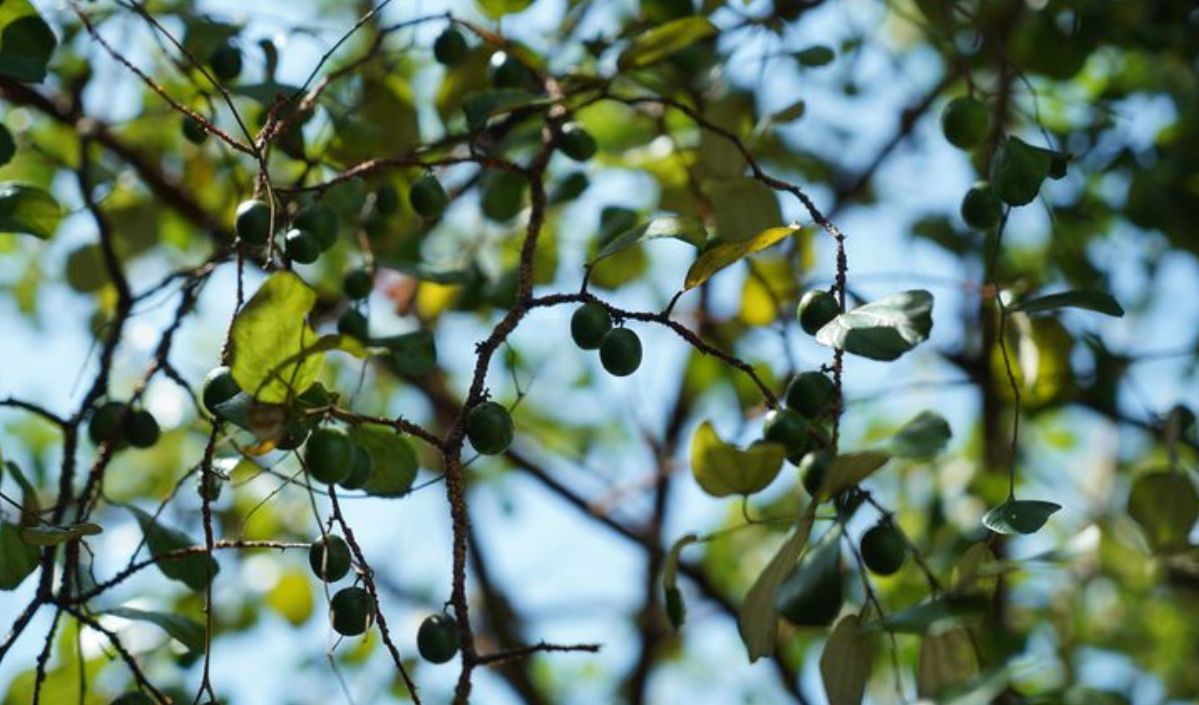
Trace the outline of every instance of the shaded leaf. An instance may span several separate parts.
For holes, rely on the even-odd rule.
[[[641,68],[658,62],[694,44],[717,34],[719,29],[707,18],[701,15],[693,15],[668,22],[645,31],[634,38],[618,59],[618,67],[622,70]]]
[[[8,181],[0,184],[0,233],[15,233],[32,235],[41,239],[48,239],[53,235],[63,215],[62,210],[56,200],[46,191],[36,186],[19,182]],[[0,5],[0,15],[5,11]]]
[[[390,361],[392,367],[398,374],[418,377],[431,373],[436,369],[437,355],[434,334],[428,330],[420,330],[405,334],[372,340],[372,346],[383,347],[391,353]]]
[[[4,0],[0,5],[0,74],[24,82],[38,82],[45,78],[47,65],[57,44],[57,37],[28,0]]]
[[[1009,205],[1018,206],[1026,205],[1036,198],[1042,184],[1049,174],[1053,156],[1052,152],[1028,144],[1015,136],[1008,136],[998,149],[994,159],[992,182],[1000,199]]]
[[[509,113],[520,108],[536,106],[548,106],[552,104],[552,100],[519,89],[507,88],[498,88],[472,92],[463,99],[462,107],[469,129],[476,130],[484,127],[490,118]]]
[[[20,530],[21,538],[27,543],[34,546],[48,546],[57,545],[82,538],[84,536],[100,534],[103,528],[93,523],[81,523],[61,527],[44,525],[36,527],[25,527]]]
[[[1093,311],[1116,317],[1122,317],[1125,312],[1115,298],[1105,292],[1097,291],[1067,291],[1033,298],[1010,306],[1010,310],[1021,311],[1031,314],[1055,310],[1062,308],[1079,308]]]
[[[1169,551],[1187,548],[1191,530],[1199,516],[1199,498],[1193,482],[1186,474],[1177,472],[1154,472],[1142,475],[1133,483],[1128,502],[1128,513],[1144,530],[1151,545],[1158,551]]]
[[[182,582],[194,590],[203,590],[211,577],[218,573],[220,567],[212,557],[203,553],[195,553],[178,557],[159,560],[155,563],[160,571],[169,578]],[[129,507],[143,531],[147,546],[152,556],[159,558],[176,551],[197,546],[184,532],[160,523],[151,515],[135,507]]]
[[[870,622],[870,627],[898,633],[920,634],[981,617],[989,607],[989,601],[983,596],[971,593],[965,594],[947,593],[926,602],[904,610],[887,615],[885,619]]]
[[[829,468],[817,496],[825,498],[856,485],[867,478],[884,465],[892,458],[889,454],[877,451],[863,451],[841,454],[835,458]]]
[[[814,519],[816,504],[811,504],[801,517],[796,527],[753,583],[742,602],[737,619],[739,633],[751,662],[774,652],[777,639],[778,615],[775,604],[775,594],[783,581],[795,566],[807,543]]]
[[[776,478],[786,457],[786,447],[776,443],[760,443],[743,450],[721,440],[710,422],[704,421],[692,437],[690,459],[693,474],[700,487],[711,496],[718,497],[753,494],[765,488]]]
[[[36,548],[22,540],[20,527],[4,521],[0,526],[0,590],[12,590],[21,584],[26,577],[34,571],[38,564],[39,553]]]
[[[929,459],[943,451],[952,435],[948,422],[937,413],[925,410],[921,412],[899,429],[886,445],[886,450],[894,457],[913,459]]]
[[[984,526],[999,534],[1032,534],[1041,528],[1052,514],[1061,509],[1060,505],[1051,502],[1036,500],[1009,500],[987,512],[981,520]]]
[[[960,627],[935,635],[927,635],[922,639],[918,658],[916,679],[918,694],[923,697],[933,696],[953,686],[961,684],[973,678],[979,672],[979,666],[968,630]]]
[[[689,290],[705,282],[715,273],[749,255],[773,246],[799,230],[799,226],[783,226],[768,229],[749,239],[736,242],[719,244],[705,251],[689,269],[685,278],[684,289]]]
[[[654,219],[646,223],[621,233],[610,240],[592,259],[593,264],[598,261],[639,243],[658,238],[672,238],[686,242],[701,249],[707,241],[707,233],[702,223],[694,218],[683,216],[669,216]]]
[[[476,2],[482,10],[495,20],[505,15],[520,12],[532,5],[533,0],[476,0]]]
[[[817,342],[832,348],[839,349],[874,360],[887,361],[896,359],[928,338],[932,325],[933,295],[923,290],[912,290],[890,295],[839,315],[819,330],[816,335]]]
[[[824,45],[814,45],[795,52],[793,55],[800,65],[806,67],[819,67],[824,66],[832,62],[836,57],[836,53],[831,47]]]
[[[668,618],[673,628],[677,630],[684,624],[686,611],[682,596],[677,586],[677,571],[681,550],[687,546],[697,541],[699,537],[693,533],[688,533],[673,543],[663,563],[661,570],[664,599]]]
[[[402,496],[409,490],[420,466],[415,451],[407,440],[394,430],[386,427],[370,424],[365,424],[349,428],[350,436],[368,451],[371,456],[373,464],[372,476],[363,489],[370,495],[386,497]]]
[[[323,361],[323,353],[303,355],[302,351],[317,340],[317,335],[305,320],[316,299],[316,294],[295,273],[283,271],[269,277],[234,319],[231,334],[233,346],[231,372],[240,388],[260,401],[275,403],[285,402],[315,382]]]
[[[820,660],[820,670],[829,705],[858,705],[862,702],[865,689],[871,673],[874,646],[871,632],[862,629],[859,615],[847,615],[837,623],[824,646]]]
[[[178,614],[149,611],[128,607],[118,607],[105,610],[107,614],[131,620],[147,622],[157,625],[190,650],[197,653],[203,653],[205,645],[205,629],[203,625],[193,620]]]
[[[776,192],[753,177],[736,176],[731,178],[711,178],[704,181],[703,188],[711,200],[718,242],[731,243],[750,239],[782,222],[783,217]],[[744,169],[744,158],[734,149],[726,158],[728,163],[727,168],[738,174]],[[714,146],[728,144],[726,140],[716,141],[713,137],[713,145],[705,148],[709,166],[720,152]]]
[[[300,626],[310,618],[314,610],[314,599],[311,584],[307,574],[297,569],[289,569],[284,571],[274,586],[266,595],[264,600],[268,606],[293,626]]]

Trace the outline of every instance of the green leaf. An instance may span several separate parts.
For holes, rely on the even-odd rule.
[[[738,612],[738,629],[751,663],[774,652],[777,640],[778,615],[775,605],[775,594],[779,586],[795,566],[807,543],[815,516],[816,504],[812,503],[801,517],[797,526],[756,579],[746,595]]]
[[[477,272],[469,267],[432,264],[423,262],[409,263],[399,262],[401,263],[389,263],[388,266],[402,273],[420,280],[447,285],[464,284],[469,283],[477,277]]]
[[[427,375],[436,369],[437,354],[434,334],[428,330],[420,330],[409,333],[390,337],[372,339],[372,345],[386,348],[391,354],[390,362],[392,367],[398,374],[416,377]]]
[[[935,635],[927,635],[922,639],[918,658],[916,678],[918,694],[923,697],[931,697],[951,687],[967,682],[979,672],[979,665],[969,633],[965,628],[958,627]]]
[[[151,623],[157,625],[193,653],[203,653],[205,646],[205,629],[203,625],[189,618],[173,613],[167,613],[148,611],[130,607],[117,607],[105,610],[105,613],[126,619]]]
[[[22,528],[20,532],[22,540],[33,546],[52,546],[79,539],[84,536],[100,534],[103,528],[93,523],[79,523],[63,527],[51,526],[27,527]]]
[[[770,115],[769,119],[772,123],[779,124],[783,124],[795,121],[802,117],[806,112],[806,103],[802,98],[788,106]]]
[[[469,129],[478,130],[485,126],[489,119],[511,112],[520,108],[551,105],[553,101],[547,98],[533,94],[523,90],[510,88],[500,88],[483,90],[470,93],[463,100],[462,107]]]
[[[1039,313],[1068,307],[1085,309],[1116,317],[1122,317],[1125,312],[1115,298],[1105,292],[1097,291],[1067,291],[1033,298],[1013,305],[1008,308],[1014,311],[1022,311],[1029,314]]]
[[[419,464],[416,453],[410,443],[394,429],[377,425],[360,425],[349,429],[350,436],[368,451],[373,461],[373,471],[370,479],[364,488],[367,493],[375,496],[388,497],[402,496],[410,489],[419,468]]]
[[[673,543],[663,563],[661,571],[664,594],[664,603],[666,607],[667,615],[673,629],[679,630],[685,621],[686,608],[677,585],[677,571],[681,550],[687,546],[698,541],[699,537],[693,533],[688,533]]]
[[[885,619],[871,622],[871,627],[897,633],[922,634],[949,624],[956,624],[981,617],[989,607],[989,601],[981,595],[947,593],[922,604],[888,615]]]
[[[640,68],[654,64],[698,42],[716,35],[719,30],[707,17],[700,15],[690,15],[649,29],[636,36],[618,58],[618,68],[623,71]]]
[[[0,233],[16,233],[32,235],[41,239],[48,239],[53,236],[63,215],[61,208],[54,198],[46,191],[36,186],[19,182],[8,181],[0,184]],[[4,7],[0,4],[0,15]]]
[[[731,178],[709,178],[704,181],[702,190],[710,196],[717,234],[719,242],[731,243],[749,239],[773,227],[784,220],[776,193],[758,180],[748,177],[738,176]],[[736,166],[729,166],[739,173],[744,167],[744,159],[734,151],[730,158],[736,162]],[[727,145],[727,141],[721,140],[706,148],[705,153],[718,152],[715,145]]]
[[[886,451],[895,457],[911,459],[930,459],[943,451],[952,435],[948,422],[938,414],[927,410],[921,412],[899,429],[886,446]]]
[[[983,525],[999,534],[1032,534],[1039,530],[1053,513],[1061,509],[1060,505],[1051,502],[1035,500],[1009,500],[987,512],[982,519]]]
[[[210,556],[203,553],[195,553],[180,557],[158,560],[156,564],[161,572],[169,578],[182,582],[192,589],[199,591],[205,588],[210,578],[215,576],[219,570],[217,562]],[[135,507],[129,507],[143,531],[147,546],[152,556],[158,558],[179,550],[192,548],[197,545],[184,533],[174,528],[161,524],[151,515]]]
[[[309,576],[299,569],[289,568],[284,571],[275,585],[265,596],[264,600],[267,605],[293,626],[299,626],[308,621],[314,611],[314,598]]]
[[[520,12],[532,5],[533,0],[476,0],[476,2],[481,9],[493,19],[498,19],[506,14],[511,14]]]
[[[646,223],[623,232],[609,240],[605,246],[592,258],[592,264],[626,249],[636,244],[659,238],[671,238],[686,242],[701,249],[707,242],[707,232],[701,221],[694,218],[683,216],[669,216],[654,219]]]
[[[776,478],[786,457],[786,447],[776,443],[759,443],[742,450],[721,440],[710,422],[705,421],[696,431],[692,438],[690,456],[693,475],[702,489],[711,496],[749,495],[762,490]]]
[[[249,98],[266,107],[270,107],[280,98],[290,101],[300,90],[299,86],[284,84],[271,81],[257,84],[237,84],[226,88],[231,94]]]
[[[819,67],[824,66],[832,62],[836,57],[836,53],[831,47],[824,45],[814,45],[795,52],[793,55],[800,65],[806,67]]]
[[[335,158],[346,164],[354,164],[385,154],[392,155],[403,154],[419,144],[420,140],[417,111],[410,86],[396,72],[387,78],[369,78],[364,81],[361,98],[350,111],[331,111],[335,128],[335,139],[329,150]]]
[[[1133,484],[1128,501],[1128,513],[1143,528],[1150,543],[1156,551],[1169,552],[1186,548],[1191,530],[1199,516],[1199,498],[1193,482],[1186,474],[1178,472],[1153,472],[1139,476]]]
[[[19,586],[26,577],[35,570],[38,564],[39,554],[37,549],[22,540],[20,527],[3,521],[0,525],[0,590],[12,590]]]
[[[875,360],[888,361],[896,359],[928,338],[932,325],[933,295],[923,290],[912,290],[890,295],[837,316],[817,332],[816,339],[820,344]]]
[[[21,526],[33,526],[39,522],[40,504],[35,488],[24,475],[19,466],[14,461],[3,461],[3,467],[7,468],[22,491],[21,514],[19,521]]]
[[[870,631],[863,629],[858,615],[847,615],[837,623],[824,646],[820,661],[820,670],[829,705],[860,705],[871,671],[874,650],[873,635]]]
[[[233,377],[240,387],[261,402],[283,403],[316,382],[323,360],[323,353],[302,354],[306,346],[312,345],[318,337],[305,320],[316,299],[316,294],[295,273],[284,271],[272,275],[253,296],[234,320],[231,333],[233,348],[231,369]]]
[[[892,458],[888,453],[877,451],[861,451],[838,455],[831,464],[819,491],[818,496],[825,498],[829,497],[858,484],[886,464]]]
[[[1052,162],[1053,152],[1030,145],[1016,137],[1010,135],[1002,143],[995,156],[992,180],[996,193],[1002,201],[1013,206],[1026,205],[1035,199],[1043,182],[1048,176]]]
[[[716,245],[703,253],[689,269],[685,277],[684,290],[689,290],[705,282],[717,272],[749,255],[771,247],[799,230],[799,226],[782,226],[768,229],[747,240]]]
[[[28,0],[4,0],[0,5],[0,74],[19,81],[36,83],[45,78],[47,65],[57,44],[57,39],[51,29]]]

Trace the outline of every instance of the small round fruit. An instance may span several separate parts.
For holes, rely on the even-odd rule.
[[[1059,180],[1067,176],[1071,155],[1064,153],[1055,152],[1052,156],[1048,173],[1049,178],[1055,180]]]
[[[472,408],[466,417],[466,434],[472,445],[480,454],[493,455],[501,453],[508,448],[514,438],[514,426],[509,412],[502,405],[492,401],[484,401]]]
[[[867,531],[861,538],[860,549],[863,562],[873,573],[884,576],[892,575],[902,567],[906,557],[906,546],[903,538],[898,529],[889,521],[884,520]]]
[[[184,137],[190,142],[196,145],[201,145],[208,139],[208,132],[200,122],[190,115],[185,115],[182,120],[181,125],[181,130]]]
[[[123,420],[128,406],[122,402],[108,401],[92,411],[88,429],[89,437],[93,444],[98,445],[105,442],[119,444],[124,441],[123,432]]]
[[[324,582],[335,582],[345,576],[351,568],[351,553],[349,548],[341,537],[331,534],[325,534],[311,544],[309,555],[309,563],[314,574]]]
[[[513,88],[520,87],[526,80],[528,76],[527,70],[519,60],[506,52],[500,51],[493,54],[490,59],[492,85],[497,88]]]
[[[375,614],[375,606],[367,590],[357,587],[348,587],[340,590],[332,597],[330,605],[330,619],[334,630],[344,636],[356,636],[364,633],[373,625]]]
[[[348,309],[338,318],[337,328],[340,333],[347,335],[356,339],[366,341],[369,337],[369,324],[365,315],[355,309]]]
[[[208,412],[214,416],[219,416],[217,406],[231,399],[242,391],[232,376],[230,368],[223,366],[211,370],[203,381],[201,397],[203,405]]]
[[[775,593],[775,606],[779,613],[790,622],[798,626],[826,626],[832,622],[840,611],[844,601],[844,578],[841,568],[838,542],[831,542],[818,548],[786,577]]]
[[[378,213],[384,215],[393,215],[400,210],[399,196],[394,186],[389,183],[385,183],[376,188],[375,192],[375,207]]]
[[[417,638],[418,651],[425,660],[435,664],[441,664],[450,661],[457,654],[459,647],[459,632],[456,620],[447,614],[442,613],[429,616],[424,620],[419,628]]]
[[[242,59],[240,51],[230,43],[222,43],[215,48],[209,56],[209,64],[216,78],[222,81],[230,81],[239,75],[242,69]]]
[[[448,66],[457,65],[465,56],[468,49],[465,37],[453,27],[448,27],[434,40],[433,49],[434,56],[438,63]]]
[[[971,227],[978,230],[988,230],[998,225],[1002,218],[1003,212],[1003,205],[989,182],[981,181],[974,184],[966,193],[961,204],[960,210],[963,220]]]
[[[139,448],[149,448],[156,444],[160,436],[160,428],[154,416],[148,411],[144,409],[131,410],[124,418],[123,427],[124,436],[132,446]]]
[[[572,315],[570,328],[572,337],[577,346],[585,350],[599,349],[603,339],[612,327],[612,321],[607,309],[597,303],[586,303],[576,309]]]
[[[431,174],[426,174],[411,185],[409,193],[409,202],[415,212],[424,218],[432,220],[441,217],[448,203],[448,197],[438,179]]]
[[[355,269],[348,272],[343,279],[343,290],[348,297],[355,300],[360,300],[368,297],[373,287],[373,281],[369,272],[364,269]]]
[[[802,457],[798,467],[804,488],[813,498],[818,493],[827,475],[833,459],[832,454],[826,450],[818,450],[809,452]]]
[[[808,371],[800,374],[790,383],[786,391],[785,400],[787,407],[810,419],[818,418],[825,412],[835,395],[835,387],[833,382],[824,374],[814,371]]]
[[[319,258],[322,248],[320,241],[313,235],[305,230],[297,229],[291,229],[285,236],[285,251],[290,260],[303,264],[311,264]]]
[[[786,447],[788,455],[803,454],[809,445],[809,423],[805,418],[793,410],[780,408],[772,411],[767,414],[763,428],[764,438],[768,441],[781,444]]]
[[[363,488],[370,480],[373,470],[373,460],[368,450],[356,442],[353,446],[353,458],[349,477],[340,484],[342,488],[354,490]]]
[[[616,376],[628,376],[637,370],[642,360],[642,347],[638,336],[632,331],[626,328],[619,328],[608,331],[603,337],[600,347],[600,355],[601,363],[608,372]]]
[[[294,223],[296,228],[310,233],[317,238],[323,252],[336,244],[338,232],[338,219],[336,214],[330,207],[318,203],[307,206],[296,215]]]
[[[797,317],[803,330],[813,336],[825,325],[831,321],[841,312],[836,297],[830,292],[826,290],[810,290],[803,295],[797,307]]]
[[[564,124],[561,130],[561,138],[559,142],[559,149],[568,157],[579,162],[585,162],[595,155],[597,148],[597,143],[591,135],[575,122]]]
[[[951,100],[942,113],[941,122],[943,132],[947,140],[956,147],[966,150],[976,147],[984,140],[990,127],[990,114],[985,104],[969,96],[963,96]]]
[[[255,246],[265,245],[269,238],[271,230],[271,214],[269,204],[255,199],[242,202],[237,208],[235,228],[238,236],[243,243]]]
[[[341,482],[349,477],[353,461],[353,443],[345,432],[338,428],[326,427],[314,431],[308,439],[305,450],[305,462],[307,470],[312,477],[323,484],[333,484]]]

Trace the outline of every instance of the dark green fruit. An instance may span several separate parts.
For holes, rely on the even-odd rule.
[[[357,587],[349,587],[339,590],[333,597],[330,604],[330,619],[334,630],[344,636],[356,636],[364,633],[372,626],[375,615],[375,606],[369,594],[364,589]]]
[[[96,445],[106,442],[120,446],[124,441],[124,432],[123,421],[127,408],[126,404],[110,400],[93,410],[89,421],[88,432],[90,440]]]
[[[642,360],[642,347],[638,336],[631,330],[624,328],[617,328],[610,331],[604,335],[600,347],[600,355],[601,363],[608,372],[616,376],[628,376],[637,370]]]
[[[426,219],[435,219],[441,216],[448,203],[448,197],[440,183],[432,174],[426,174],[412,184],[409,193],[409,202],[416,213]]]
[[[325,534],[311,544],[309,555],[310,568],[317,577],[326,582],[335,582],[345,576],[351,568],[351,553],[349,548],[341,537],[330,534]]]
[[[612,321],[607,309],[597,303],[586,303],[576,309],[571,318],[571,335],[577,346],[585,350],[598,349],[605,335],[612,328]]]
[[[392,184],[388,183],[375,188],[375,207],[378,213],[384,215],[393,215],[400,211],[400,204],[398,192]]]
[[[481,209],[485,217],[496,223],[504,223],[510,220],[523,210],[527,180],[521,175],[509,172],[494,172],[485,179],[481,201]]]
[[[228,367],[222,366],[211,370],[203,381],[201,397],[203,405],[208,412],[214,416],[219,416],[217,406],[231,399],[242,391],[234,379]]]
[[[587,176],[583,171],[576,171],[565,176],[555,187],[549,197],[549,203],[556,204],[573,200],[582,194],[591,185]]]
[[[836,297],[830,292],[826,290],[810,290],[803,295],[797,307],[797,317],[803,330],[813,336],[825,325],[831,321],[841,312]]]
[[[322,251],[330,249],[336,243],[338,232],[338,219],[336,213],[327,206],[318,203],[307,206],[298,213],[294,222],[294,226],[315,236],[320,244]]]
[[[1063,178],[1067,175],[1070,158],[1070,154],[1056,153],[1052,156],[1048,174],[1050,179],[1059,180]]]
[[[435,664],[447,663],[457,654],[459,647],[459,633],[457,621],[452,617],[443,613],[429,616],[424,620],[419,628],[417,638],[418,651],[425,660]]]
[[[209,57],[209,64],[216,78],[222,81],[229,81],[236,78],[242,70],[242,59],[240,51],[230,43],[222,43],[213,50]]]
[[[800,461],[798,468],[805,489],[813,498],[818,493],[827,475],[833,459],[832,454],[826,450],[816,450],[805,454]]]
[[[181,130],[184,137],[190,142],[196,145],[201,145],[208,139],[208,132],[201,123],[190,115],[185,115],[182,120],[181,125]]]
[[[843,522],[848,522],[856,511],[865,500],[866,494],[859,487],[854,486],[837,493],[833,498],[834,507],[836,508],[839,520]]]
[[[451,66],[460,62],[466,55],[468,48],[465,37],[453,27],[449,27],[440,34],[435,40],[433,46],[434,58],[440,63],[447,66]]]
[[[970,227],[980,230],[988,230],[998,225],[1002,218],[1003,212],[1003,205],[989,182],[985,181],[978,181],[968,190],[963,199],[960,210],[962,218]]]
[[[985,104],[969,96],[963,96],[951,100],[942,113],[941,122],[943,132],[948,142],[961,149],[971,149],[982,143],[990,129],[990,114]]]
[[[368,321],[365,315],[355,309],[348,309],[338,318],[337,328],[340,333],[347,335],[361,341],[369,340],[369,326]]]
[[[368,450],[356,442],[353,446],[353,458],[349,477],[341,483],[342,488],[354,490],[363,488],[370,480],[373,470],[373,460]]]
[[[373,287],[373,281],[369,272],[364,269],[356,269],[348,272],[343,279],[343,290],[350,299],[358,300],[363,299],[368,297]]]
[[[490,59],[492,84],[497,88],[516,88],[525,83],[529,75],[527,70],[520,61],[508,53],[501,51],[493,54]]]
[[[271,235],[271,214],[269,204],[259,200],[248,200],[242,202],[237,208],[235,228],[238,236],[243,243],[255,246],[265,245]]]
[[[290,260],[303,264],[311,264],[319,258],[322,248],[320,241],[313,235],[305,230],[297,229],[291,229],[285,236],[285,251]]]
[[[572,122],[563,125],[561,131],[561,138],[558,145],[563,154],[576,161],[583,162],[588,160],[594,156],[597,150],[597,144],[594,138],[580,126],[576,123]]]
[[[775,594],[775,604],[779,613],[790,622],[799,626],[828,626],[840,612],[843,601],[843,583],[838,542],[831,541],[818,548],[799,565],[782,583]]]
[[[803,454],[809,445],[809,423],[805,418],[793,410],[780,408],[772,411],[767,414],[763,428],[764,438],[768,441],[781,444],[786,447],[788,455]]]
[[[818,418],[824,414],[835,395],[835,387],[833,382],[824,374],[815,371],[803,372],[794,378],[786,390],[785,399],[787,407],[810,419]]]
[[[307,442],[305,450],[305,464],[308,472],[317,481],[324,484],[334,484],[344,481],[350,476],[353,460],[353,443],[347,434],[340,429],[327,427],[319,429],[312,433]]]
[[[861,538],[860,551],[864,563],[873,573],[884,576],[892,575],[902,567],[906,557],[906,544],[899,531],[890,521],[884,520],[867,531]]]
[[[156,444],[160,436],[160,427],[152,414],[144,409],[136,409],[125,415],[123,423],[124,436],[132,446],[139,448],[149,448]]]
[[[481,454],[492,455],[501,453],[508,448],[514,438],[514,426],[510,415],[506,408],[496,402],[484,401],[470,410],[466,420],[466,433],[473,447]]]

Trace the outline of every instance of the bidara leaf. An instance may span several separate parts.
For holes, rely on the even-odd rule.
[[[24,82],[37,83],[45,78],[47,65],[57,44],[57,37],[28,0],[6,0],[0,3],[0,75]]]
[[[504,15],[520,12],[532,5],[533,0],[476,0],[479,7],[493,19],[498,19]]]
[[[39,522],[40,504],[35,488],[24,475],[19,466],[14,461],[3,461],[3,467],[7,468],[22,491],[21,510],[19,524],[24,527],[33,526]]]
[[[664,602],[668,618],[673,628],[677,631],[683,624],[685,620],[686,610],[681,593],[677,586],[677,571],[681,550],[700,539],[695,533],[689,533],[675,541],[663,562],[661,571],[664,596]]]
[[[45,525],[36,527],[22,527],[20,534],[23,541],[34,546],[46,546],[57,545],[82,538],[84,536],[100,534],[103,528],[93,523],[79,523],[62,527]]]
[[[1013,305],[1008,308],[1014,311],[1022,311],[1029,314],[1045,312],[1067,307],[1084,309],[1101,313],[1115,317],[1122,317],[1125,312],[1116,299],[1109,294],[1099,291],[1067,291],[1033,298]]]
[[[764,489],[776,478],[786,457],[786,448],[780,443],[758,443],[743,450],[721,440],[710,422],[705,421],[696,431],[692,438],[690,457],[693,475],[702,489],[711,496],[749,495]]]
[[[7,522],[0,522],[0,590],[12,590],[19,586],[28,575],[34,571],[38,564],[39,554],[37,548],[27,543],[21,538],[20,527]]]
[[[989,600],[982,595],[974,593],[946,593],[929,601],[901,611],[891,613],[884,619],[871,622],[870,627],[897,633],[922,634],[981,617],[989,607]]]
[[[54,234],[63,215],[62,209],[54,198],[42,188],[19,182],[10,181],[0,183],[0,233],[12,233],[27,234],[42,239],[49,239]],[[4,12],[0,5],[0,15]]]
[[[820,670],[829,705],[860,705],[871,671],[874,647],[872,632],[862,629],[859,615],[847,615],[837,623],[824,646],[820,661]]]
[[[196,653],[203,652],[205,644],[205,631],[204,626],[193,620],[177,614],[143,610],[130,607],[119,607],[106,610],[106,614],[131,620],[147,622],[157,625],[182,644],[190,651]]]
[[[712,275],[749,255],[766,249],[773,246],[801,229],[797,226],[783,226],[764,230],[754,237],[739,241],[719,244],[705,251],[689,269],[685,277],[684,290],[689,290],[707,281]]]
[[[858,484],[867,478],[889,461],[892,457],[885,452],[873,451],[861,451],[838,455],[831,464],[817,493],[819,497],[826,498]]]
[[[1036,500],[1017,500],[1011,499],[985,513],[982,522],[984,526],[999,534],[1032,534],[1039,530],[1053,513],[1061,509],[1060,505],[1051,502]]]
[[[640,68],[654,64],[694,44],[717,34],[719,30],[707,17],[700,15],[690,15],[652,28],[634,37],[630,44],[619,57],[618,66],[621,71]]]
[[[305,320],[316,299],[316,294],[295,273],[283,271],[271,275],[238,314],[231,327],[232,353],[231,372],[239,387],[260,402],[284,403],[316,382],[323,361],[323,352],[304,353],[306,348],[316,343],[317,335]]]
[[[875,360],[888,361],[896,359],[928,338],[933,324],[931,316],[934,300],[932,294],[923,290],[911,290],[890,295],[837,316],[817,332],[816,339],[820,344]]]
[[[519,89],[509,88],[498,88],[473,92],[465,97],[462,104],[468,127],[473,130],[478,130],[485,126],[490,118],[506,114],[520,108],[537,106],[546,107],[552,104],[552,100]]]
[[[1023,206],[1035,199],[1044,180],[1048,177],[1053,158],[1053,152],[1030,145],[1015,136],[1008,136],[1000,146],[995,156],[992,167],[992,180],[996,193],[1003,202],[1013,206]]]
[[[895,457],[911,459],[928,459],[934,457],[944,449],[952,434],[948,422],[937,413],[925,410],[921,412],[901,427],[886,445],[885,450]]]
[[[1192,481],[1186,474],[1179,472],[1154,472],[1139,476],[1133,484],[1128,501],[1128,514],[1141,526],[1154,550],[1167,552],[1186,548],[1191,530],[1199,516],[1199,497]]]
[[[707,232],[703,224],[695,218],[684,216],[667,216],[653,219],[649,222],[625,231],[611,239],[592,259],[592,264],[626,249],[636,244],[657,238],[672,238],[686,242],[698,248],[703,247],[707,239]]]
[[[918,694],[922,697],[931,697],[953,686],[961,684],[973,678],[979,672],[979,666],[969,633],[965,628],[957,627],[935,635],[926,635],[922,638],[918,659],[916,679]]]
[[[415,451],[407,440],[393,429],[373,424],[362,424],[350,428],[349,432],[353,440],[365,448],[371,456],[373,467],[371,476],[364,488],[369,495],[385,497],[403,496],[410,489],[419,468],[419,463]]]
[[[738,629],[751,663],[774,652],[777,639],[778,615],[775,603],[775,594],[779,586],[793,569],[807,544],[815,515],[816,503],[811,503],[800,519],[798,524],[754,582],[747,593],[738,612]]]
[[[178,557],[162,558],[173,552],[197,546],[184,532],[160,523],[151,515],[135,507],[129,507],[141,528],[151,555],[158,559],[156,564],[161,572],[169,578],[182,582],[194,590],[203,590],[211,577],[215,576],[219,570],[219,565],[211,556],[203,553],[196,553]]]

